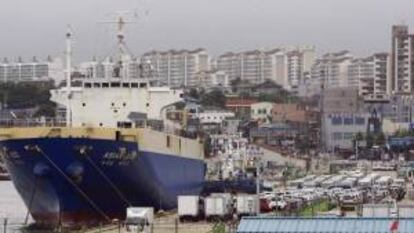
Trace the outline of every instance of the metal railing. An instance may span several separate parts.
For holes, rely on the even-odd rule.
[[[59,118],[28,118],[26,119],[0,119],[0,128],[24,127],[61,127],[66,125],[66,123],[65,119]]]

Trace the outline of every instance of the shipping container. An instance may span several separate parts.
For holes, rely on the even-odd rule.
[[[231,195],[225,195],[215,194],[205,198],[205,210],[204,212],[207,219],[207,220],[218,219],[226,219],[230,217],[231,217],[232,211],[233,208]]]
[[[256,213],[257,209],[257,199],[255,195],[237,195],[236,200],[236,211],[238,216],[252,215]]]
[[[181,196],[178,196],[178,214],[180,221],[189,220],[197,220],[201,218],[202,216],[203,205],[203,201],[199,196],[193,195],[185,195]]]

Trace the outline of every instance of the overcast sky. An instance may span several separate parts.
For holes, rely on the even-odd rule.
[[[404,22],[414,29],[414,0],[1,0],[0,15],[0,56],[29,58],[33,56],[43,57],[49,54],[56,56],[63,54],[66,25],[71,24],[75,32],[74,56],[77,61],[88,59],[94,55],[102,56],[114,52],[115,40],[114,41],[115,29],[113,25],[105,25],[98,22],[108,18],[110,13],[117,10],[137,10],[142,16],[147,10],[149,15],[141,17],[137,24],[128,25],[127,41],[131,50],[138,55],[150,49],[174,49],[204,47],[213,55],[226,52],[283,45],[296,45],[300,44],[315,45],[319,53],[349,48],[355,55],[364,56],[376,52],[388,51],[390,47],[390,37],[391,25]]]

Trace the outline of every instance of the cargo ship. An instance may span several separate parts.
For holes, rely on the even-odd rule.
[[[147,79],[127,79],[122,76],[123,70],[122,58],[125,47],[123,32],[124,21],[121,15],[118,19],[118,43],[121,54],[119,64],[114,70],[114,78],[83,79],[81,86],[71,86],[71,30],[66,35],[66,86],[51,91],[51,100],[66,110],[65,120],[62,124],[58,122],[42,122],[36,126],[27,127],[19,125],[0,128],[0,147],[2,156],[13,183],[36,223],[46,226],[71,225],[94,225],[119,219],[124,219],[127,208],[133,206],[153,207],[157,210],[169,210],[177,207],[177,195],[198,195],[202,191],[206,170],[202,140],[195,138],[187,138],[179,136],[166,127],[166,111],[176,103],[183,100],[183,91],[163,86],[155,86]]]

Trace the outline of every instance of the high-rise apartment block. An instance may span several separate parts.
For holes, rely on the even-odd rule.
[[[320,58],[316,60],[311,69],[311,79],[315,88],[319,88],[323,86],[327,88],[330,87],[346,87],[348,84],[348,66],[350,65],[353,58],[349,51],[346,50],[335,53],[329,53],[325,54]]]
[[[9,61],[6,57],[0,64],[0,82],[20,82],[29,81],[50,80],[54,80],[57,84],[64,79],[64,74],[63,63],[59,58],[53,59],[49,57],[45,60],[40,61],[35,57],[30,61],[25,61],[24,62],[22,58],[18,58],[17,61]]]
[[[315,56],[315,51],[314,47],[289,47],[284,48],[279,48],[268,50],[260,50],[246,51],[238,53],[229,52],[218,57],[216,61],[216,67],[217,69],[225,72],[229,77],[230,81],[239,78],[242,80],[246,80],[252,84],[258,84],[263,82],[266,80],[271,80],[289,90],[294,90],[303,79],[305,72],[309,72]]]
[[[356,59],[352,60],[352,61],[348,68],[348,86],[358,88],[359,95],[364,97],[364,99],[369,100],[379,100],[388,99],[391,93],[390,80],[390,70],[389,53],[378,53],[366,58]]]
[[[349,51],[346,50],[334,53],[328,53],[316,60],[311,70],[310,77],[307,81],[306,85],[308,94],[312,95],[320,92],[322,87],[325,88],[350,87],[357,89],[360,96],[361,96],[366,100],[381,100],[388,99],[391,93],[390,76],[390,63],[389,54],[385,53],[377,53],[366,58],[354,58]]]
[[[392,27],[392,39],[391,62],[391,75],[392,79],[391,86],[394,93],[413,93],[414,89],[414,35],[408,33],[408,25],[396,25]]]
[[[150,64],[155,76],[160,82],[172,87],[194,87],[198,85],[198,80],[197,73],[210,70],[210,58],[205,49],[198,49],[194,50],[179,50],[157,51],[146,52],[141,58],[141,64]]]

